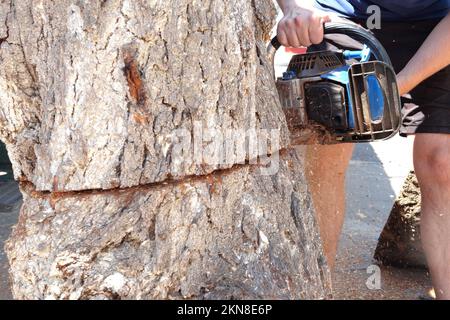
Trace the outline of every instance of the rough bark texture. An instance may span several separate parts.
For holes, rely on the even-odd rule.
[[[188,0],[178,1],[9,1],[2,1],[0,21],[1,50],[0,71],[1,137],[7,142],[16,177],[33,183],[38,190],[64,191],[126,187],[209,173],[219,168],[231,167],[234,162],[222,166],[206,163],[177,163],[171,146],[174,130],[184,130],[194,135],[194,126],[197,121],[204,127],[222,132],[231,128],[280,128],[282,145],[287,143],[287,130],[282,112],[278,104],[263,41],[272,22],[274,9],[270,1],[192,1]]]
[[[12,272],[13,293],[16,298],[189,298],[193,299],[214,298],[271,298],[280,299],[325,298],[330,294],[328,270],[321,249],[309,197],[304,197],[307,192],[298,155],[293,151],[283,157],[279,174],[271,177],[256,175],[250,167],[236,168],[220,175],[212,175],[205,179],[193,179],[175,184],[134,188],[120,191],[74,193],[66,196],[36,194],[26,186],[21,186],[26,198],[19,222],[7,246]]]
[[[225,162],[196,161],[175,147],[181,138],[176,133],[195,138],[198,127],[211,130],[212,136],[201,141],[199,149],[207,151],[216,135],[225,135],[226,130],[276,129],[279,142],[269,144],[267,150],[258,149],[257,155],[274,154],[289,144],[285,118],[278,102],[270,64],[265,55],[265,42],[274,19],[274,8],[271,0],[141,1],[116,0],[100,1],[27,1],[0,0],[0,139],[6,142],[16,178],[21,181],[24,200],[19,222],[6,247],[10,263],[13,294],[17,298],[325,298],[330,295],[329,273],[325,264],[303,172],[302,154],[293,150],[282,152],[278,173],[263,176],[251,155],[243,158],[233,147]]]
[[[408,176],[404,184],[401,192],[394,205],[389,218],[380,237],[375,256],[376,259],[386,265],[390,265],[398,267],[417,267],[426,268],[426,258],[421,244],[420,229],[421,197],[418,181],[413,170]]]

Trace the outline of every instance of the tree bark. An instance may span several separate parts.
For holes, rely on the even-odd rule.
[[[0,137],[6,144],[24,199],[19,222],[6,246],[10,264],[13,294],[17,298],[324,298],[330,295],[329,274],[322,252],[303,172],[302,152],[289,150],[288,131],[273,82],[272,66],[265,56],[265,46],[275,13],[272,2],[239,0],[175,1],[27,1],[4,0],[0,2]],[[262,159],[270,159],[276,170],[268,175]],[[243,155],[236,146],[242,139],[248,151]],[[261,132],[273,138],[266,145],[258,136]]]

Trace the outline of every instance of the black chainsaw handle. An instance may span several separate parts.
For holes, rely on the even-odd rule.
[[[346,35],[355,40],[363,44],[367,45],[370,49],[376,60],[384,62],[392,67],[392,64],[388,54],[383,46],[375,36],[369,31],[358,25],[354,24],[338,22],[332,23],[326,23],[324,26],[324,35],[333,34],[339,34]],[[281,47],[281,45],[277,37],[274,37],[271,41],[268,48],[268,55],[273,62],[276,51]]]

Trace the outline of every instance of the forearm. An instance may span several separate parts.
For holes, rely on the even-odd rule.
[[[450,12],[436,27],[428,37],[418,51],[409,62],[405,68],[398,74],[398,78],[400,93],[403,94],[407,93],[428,78],[450,64]]]

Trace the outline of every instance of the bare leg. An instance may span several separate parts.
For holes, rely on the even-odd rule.
[[[327,146],[311,145],[307,147],[306,167],[309,186],[311,192],[325,252],[331,271],[334,269],[336,254],[339,240],[345,215],[345,175],[353,150],[353,145],[345,144]]]
[[[438,299],[450,299],[450,135],[446,134],[417,134],[414,147],[414,163],[421,190],[422,196],[421,229],[423,247],[426,255],[436,294]]]

